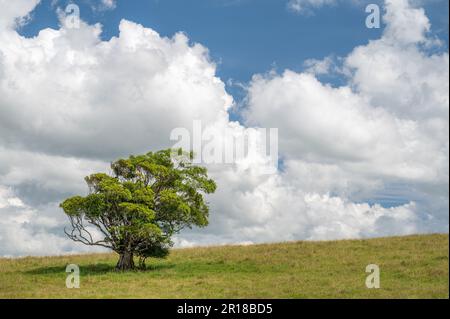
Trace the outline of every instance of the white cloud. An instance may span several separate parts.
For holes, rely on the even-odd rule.
[[[106,41],[100,40],[101,26],[82,23],[80,29],[44,29],[34,38],[22,38],[14,29],[15,17],[26,16],[33,7],[33,2],[4,2],[0,20],[4,27],[0,29],[0,212],[1,255],[52,254],[72,252],[86,248],[66,241],[62,233],[66,218],[57,205],[65,197],[87,191],[82,178],[93,171],[108,171],[107,163],[115,158],[171,146],[170,133],[174,127],[192,128],[193,120],[201,120],[203,124],[220,132],[229,127],[241,135],[252,126],[279,127],[280,152],[283,158],[283,170],[273,175],[257,175],[257,167],[241,161],[236,167],[209,165],[209,170],[218,183],[218,192],[207,199],[211,202],[211,223],[207,229],[183,233],[177,240],[180,245],[237,243],[308,239],[328,239],[407,234],[418,232],[448,231],[448,53],[429,54],[427,50],[429,22],[423,11],[410,7],[407,2],[388,1],[385,19],[387,27],[381,39],[356,48],[344,59],[307,60],[308,71],[299,73],[288,70],[280,74],[255,75],[248,87],[248,104],[244,115],[247,127],[229,121],[227,112],[233,103],[204,46],[190,43],[186,35],[179,33],[170,38],[163,38],[155,31],[123,19],[118,36]],[[396,185],[403,190],[401,203],[391,209],[367,202]],[[339,67],[348,77],[348,85],[335,88],[321,82],[314,76],[337,71],[336,61],[343,61]]]
[[[102,0],[103,5],[108,8],[112,9],[116,7],[116,1],[114,0]]]
[[[0,247],[0,256],[8,257],[20,255],[48,255],[67,254],[91,251],[102,251],[101,249],[89,247],[81,247],[73,242],[63,237],[62,231],[63,227],[62,223],[52,216],[45,216],[45,209],[41,207],[39,211],[24,204],[20,199],[16,197],[11,189],[0,186],[0,242],[2,243]]]
[[[0,5],[1,9],[0,14],[0,29],[5,28],[10,28],[15,26],[20,25],[27,21],[28,15],[31,11],[41,0],[15,0],[12,6],[10,0],[0,0]]]
[[[431,26],[428,19],[425,14],[423,8],[412,8],[410,5],[408,0],[386,0],[386,13],[384,17],[384,22],[387,24],[385,32],[384,39],[388,41],[398,42],[406,44],[422,42],[426,40],[426,33],[429,32]]]
[[[326,201],[338,204],[340,200],[364,200],[372,198],[378,193],[397,185],[405,189],[404,200],[418,199],[420,207],[409,204],[386,211],[375,224],[381,224],[394,233],[402,233],[402,223],[395,223],[396,210],[409,212],[410,222],[403,230],[412,229],[419,231],[448,231],[448,162],[449,158],[448,93],[448,53],[429,54],[423,46],[429,39],[427,35],[430,25],[423,11],[412,7],[403,1],[387,1],[385,20],[387,27],[381,39],[355,49],[344,59],[342,68],[349,77],[347,86],[334,87],[320,82],[314,75],[329,73],[332,65],[330,59],[307,61],[307,72],[299,73],[287,70],[281,74],[255,75],[248,90],[247,124],[280,128],[280,151],[285,158],[285,172],[283,176],[283,188],[302,190],[322,194],[328,191],[336,195],[337,201]],[[351,218],[344,213],[337,222],[344,226],[336,229],[325,220],[316,223],[318,228],[324,229],[337,236],[336,231],[351,236]],[[273,205],[275,212],[285,211],[289,208]],[[365,221],[361,218],[360,235],[364,235]],[[351,203],[347,208],[354,209]],[[259,203],[266,197],[262,196]]]
[[[216,244],[247,242],[258,243],[270,241],[286,241],[302,239],[311,240],[323,240],[409,234],[424,231],[418,216],[418,208],[414,202],[391,208],[384,208],[378,205],[370,205],[366,203],[354,203],[341,197],[305,191],[288,182],[291,177],[283,175],[263,178],[252,176],[250,172],[238,175],[228,172],[216,177],[221,192],[211,197],[213,212],[226,212],[226,214],[211,214],[211,226],[205,231],[188,233],[182,236],[184,246],[193,245]]]
[[[102,11],[114,10],[115,9],[117,4],[116,1],[117,0],[101,0],[99,4],[96,6],[94,5],[92,6],[93,10]]]
[[[0,125],[0,140],[3,144],[31,148],[35,147],[37,151],[66,156],[81,156],[109,159],[125,154],[146,151],[150,145],[159,148],[166,144],[170,131],[175,127],[191,127],[193,119],[200,119],[206,124],[227,117],[227,109],[232,103],[232,98],[225,93],[224,85],[215,75],[215,66],[209,61],[207,49],[200,45],[189,46],[187,37],[180,33],[170,39],[161,37],[154,31],[124,20],[119,24],[120,36],[105,42],[98,39],[101,29],[99,25],[91,26],[82,24],[80,29],[42,30],[36,38],[24,39],[12,31],[0,33],[2,43],[1,56],[3,79],[0,83],[0,104],[7,106],[1,110]]]
[[[324,6],[334,5],[337,4],[337,0],[290,0],[288,3],[288,8],[293,11],[298,13],[305,14],[309,14],[312,12],[311,10],[320,8]]]
[[[332,56],[328,56],[323,59],[319,60],[320,59],[309,59],[305,60],[304,65],[305,69],[306,67],[306,72],[313,74],[317,76],[331,73],[335,71],[335,63]]]

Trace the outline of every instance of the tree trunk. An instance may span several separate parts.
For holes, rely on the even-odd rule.
[[[116,270],[121,271],[131,270],[134,269],[135,266],[134,265],[133,254],[129,252],[124,252],[120,254],[120,257],[118,262],[116,266]]]

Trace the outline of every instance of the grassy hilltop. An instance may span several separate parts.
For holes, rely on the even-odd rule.
[[[113,271],[117,258],[116,254],[100,254],[54,257],[10,259],[0,259],[0,298],[449,298],[449,235],[424,235],[375,239],[325,242],[300,242],[243,246],[229,246],[173,250],[166,260],[148,260],[148,271],[118,273]],[[67,264],[79,264],[81,273],[81,289],[67,289],[65,285],[65,268]],[[381,289],[366,289],[365,284],[366,274],[365,269],[368,264],[380,265],[381,277]]]

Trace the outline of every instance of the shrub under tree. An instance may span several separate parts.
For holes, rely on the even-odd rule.
[[[192,153],[177,151],[177,156],[173,157],[173,151],[169,149],[138,156],[131,156],[127,159],[120,159],[111,164],[112,174],[96,173],[85,178],[89,189],[89,195],[68,198],[60,205],[70,220],[71,229],[64,231],[70,239],[84,244],[108,248],[119,254],[119,260],[116,266],[116,270],[126,270],[135,268],[134,257],[139,257],[139,267],[145,267],[145,260],[149,257],[166,257],[172,244],[171,237],[185,228],[194,226],[205,227],[208,223],[209,210],[203,194],[213,193],[216,189],[216,183],[208,177],[206,168],[197,166],[191,164]],[[97,236],[93,236],[93,229],[96,229]]]

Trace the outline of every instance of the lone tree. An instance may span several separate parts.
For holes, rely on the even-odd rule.
[[[133,256],[139,257],[139,266],[145,269],[145,259],[149,257],[165,257],[172,245],[171,237],[186,227],[198,226],[203,227],[208,224],[209,209],[202,195],[216,191],[216,183],[208,177],[206,168],[191,165],[192,154],[180,150],[173,156],[173,150],[168,149],[118,160],[111,164],[112,176],[103,173],[93,174],[85,178],[89,188],[89,194],[85,197],[77,196],[67,199],[60,205],[71,221],[71,230],[64,230],[70,239],[84,244],[106,247],[118,253],[120,257],[116,266],[116,270],[128,270],[135,268]],[[97,229],[101,236],[92,236],[92,229]]]

